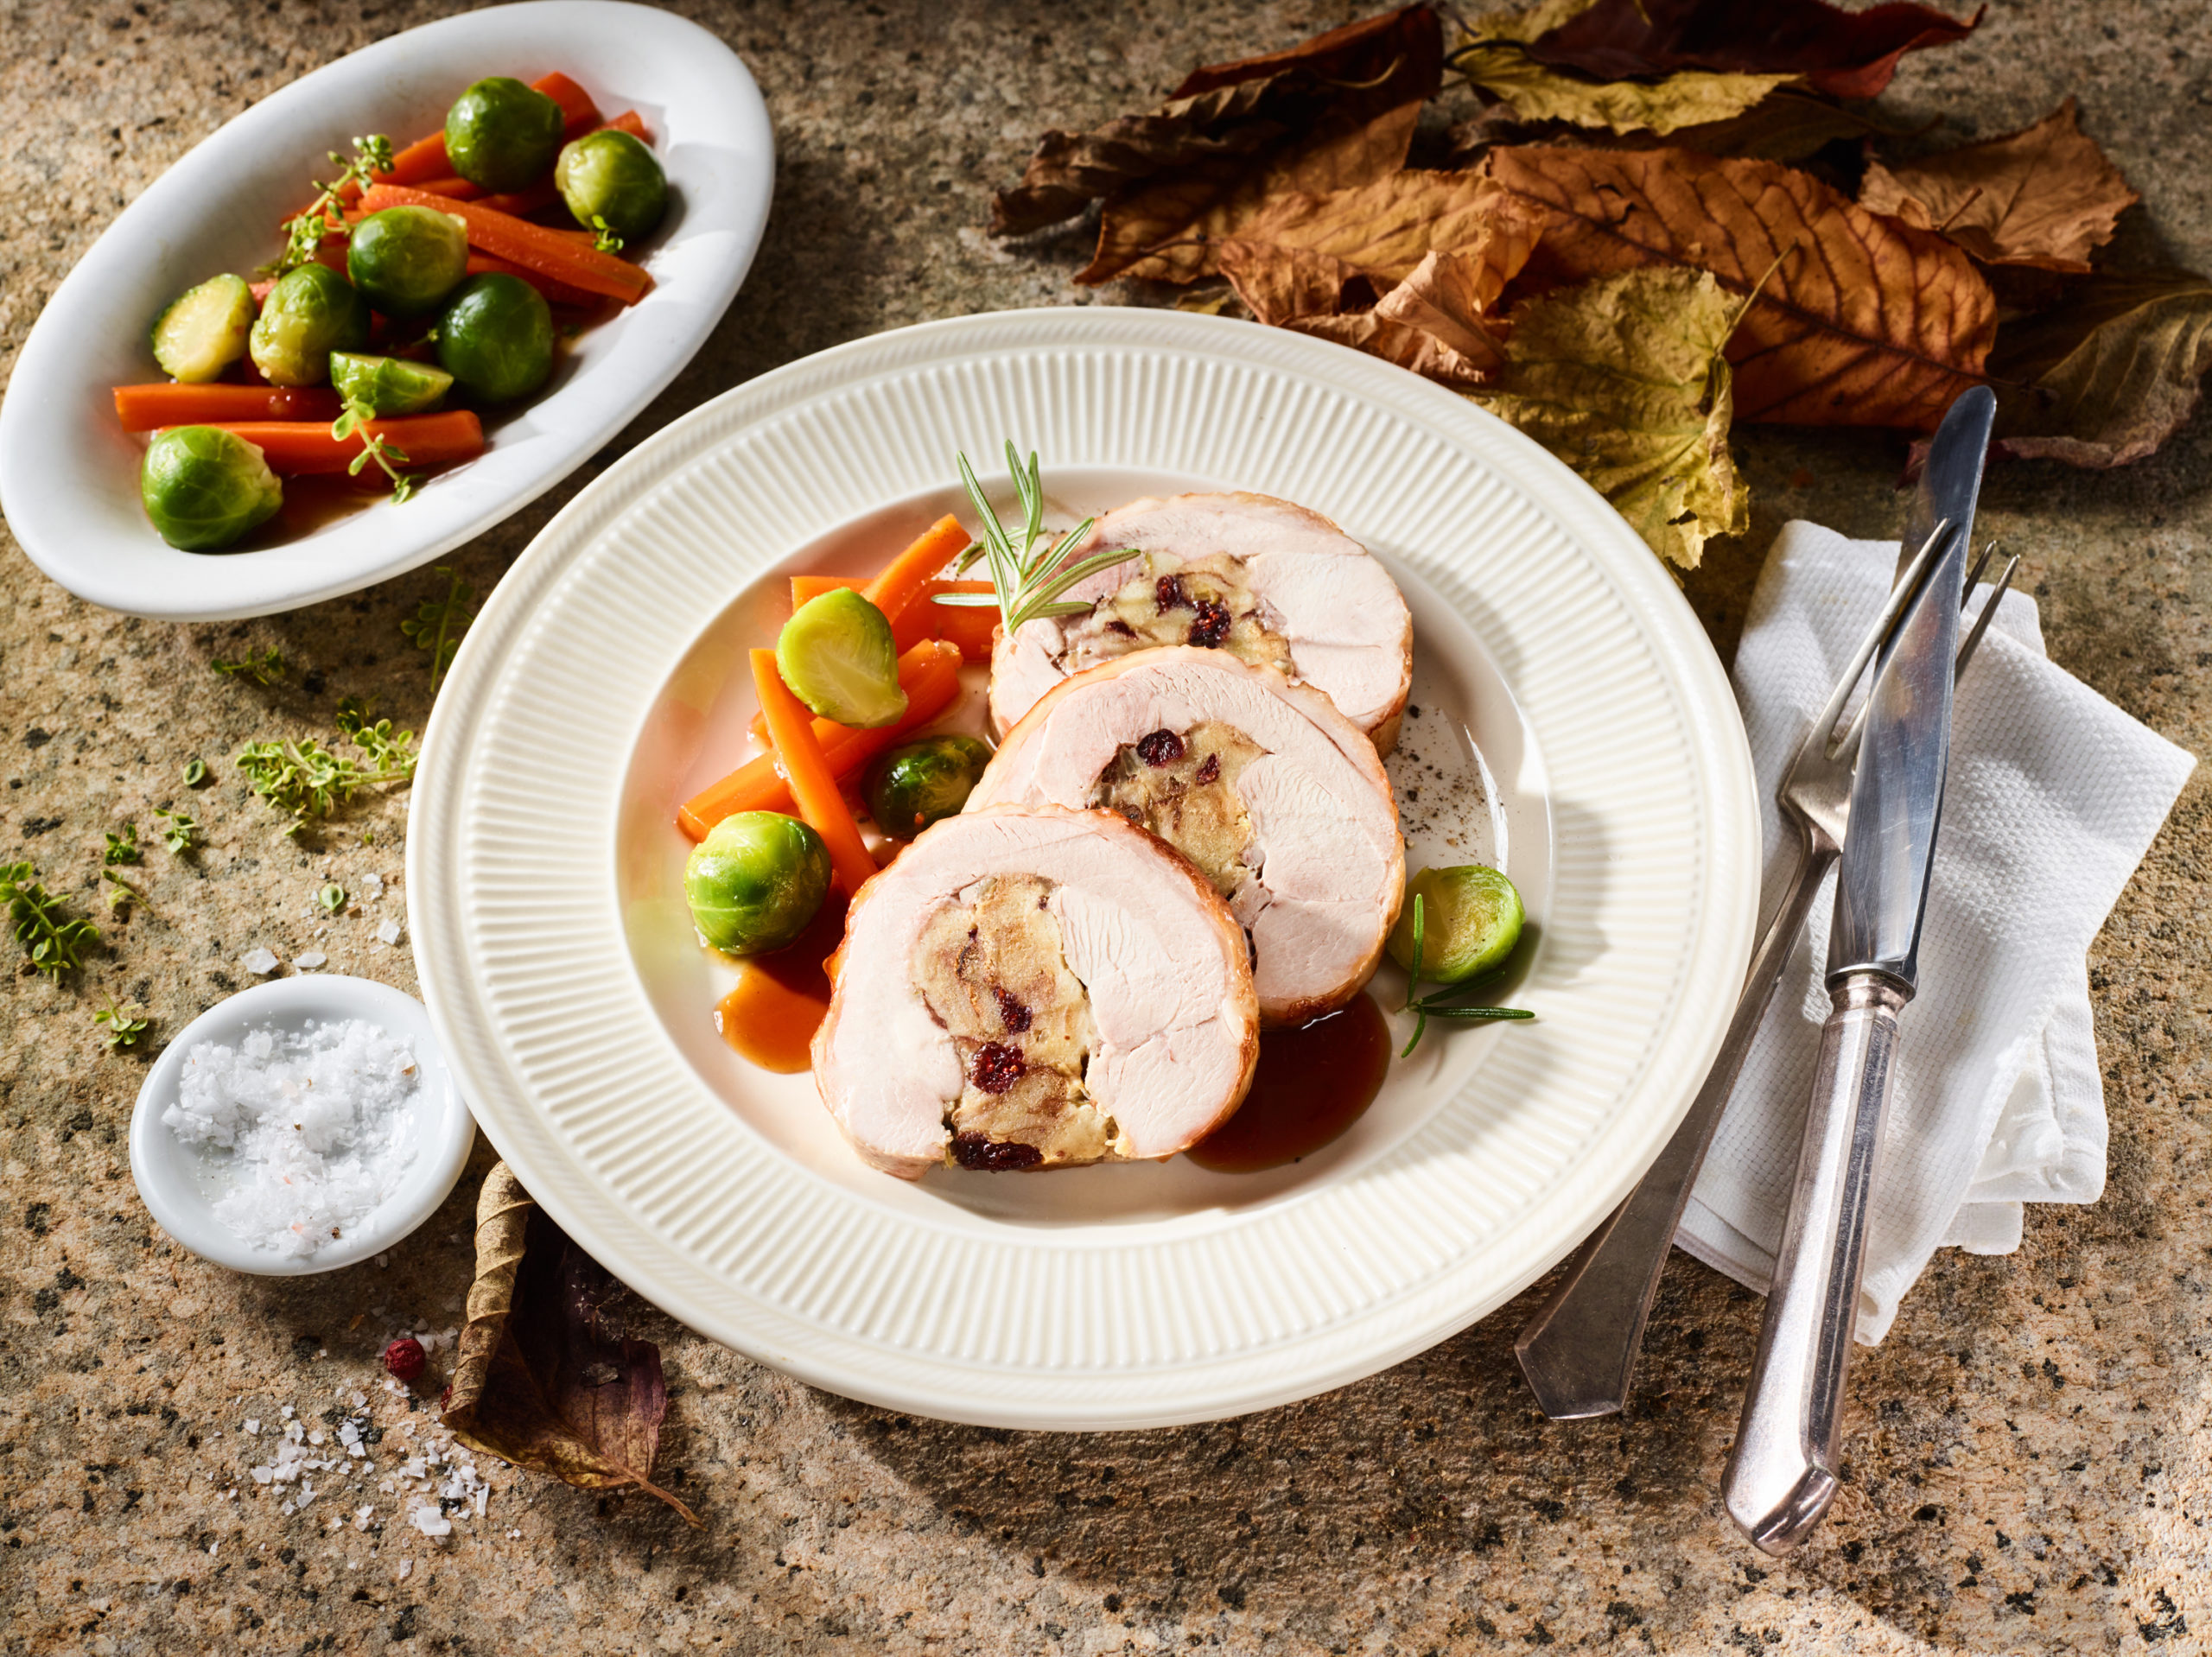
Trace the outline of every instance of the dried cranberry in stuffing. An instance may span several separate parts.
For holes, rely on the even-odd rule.
[[[1162,728],[1140,738],[1135,746],[1138,755],[1148,766],[1158,767],[1171,765],[1182,759],[1185,751],[1183,739],[1174,732]]]
[[[1124,638],[1135,638],[1135,630],[1126,622],[1116,617],[1107,622],[1104,629],[1108,633]]]
[[[1191,607],[1191,601],[1179,575],[1165,575],[1158,578],[1155,584],[1156,614],[1163,614],[1173,609]]]
[[[1043,1161],[1043,1153],[1037,1146],[1014,1142],[995,1142],[979,1133],[964,1133],[955,1136],[951,1146],[954,1160],[963,1167],[988,1171],[1015,1171],[1034,1167]]]
[[[1017,1049],[1003,1044],[986,1043],[980,1047],[975,1057],[972,1079],[977,1089],[990,1094],[1002,1094],[1011,1089],[1025,1072],[1026,1064],[1021,1054]]]
[[[418,1341],[410,1336],[394,1341],[386,1349],[383,1355],[383,1362],[389,1374],[403,1382],[412,1382],[423,1374],[426,1362],[425,1350]]]
[[[1220,765],[1218,754],[1210,754],[1204,759],[1196,774],[1196,783],[1203,786],[1215,782],[1220,776]]]
[[[1218,648],[1227,640],[1231,627],[1231,617],[1224,606],[1214,600],[1201,600],[1196,604],[1197,617],[1191,627],[1187,640],[1192,645],[1207,648]]]
[[[1002,988],[994,985],[993,989],[1003,1025],[1010,1032],[1020,1033],[1029,1030],[1033,1021],[1032,1013],[1024,1003]]]

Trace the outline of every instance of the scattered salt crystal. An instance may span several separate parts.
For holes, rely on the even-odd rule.
[[[328,956],[319,949],[301,954],[294,959],[296,967],[302,970],[317,970],[327,965]]]
[[[395,920],[388,918],[378,924],[375,935],[379,941],[386,944],[396,944],[399,940],[401,934],[400,924]]]
[[[429,1537],[443,1537],[450,1534],[453,1527],[450,1521],[442,1514],[435,1502],[418,1499],[410,1509],[409,1520],[418,1531]]]
[[[404,1579],[411,1574],[413,1565],[411,1559],[401,1559],[397,1573],[400,1579]]]
[[[326,1441],[326,1435],[318,1430],[308,1433],[306,1441],[312,1445],[321,1446]]]
[[[362,889],[365,896],[372,900],[380,898],[384,892],[385,882],[381,873],[372,872],[363,876],[361,879]]]
[[[295,1413],[295,1407],[289,1404],[286,1404],[280,1406],[280,1413],[289,1420]]]
[[[236,1047],[210,1041],[195,1044],[187,1057],[176,1101],[164,1111],[163,1121],[182,1142],[231,1150],[234,1186],[213,1203],[215,1213],[236,1235],[280,1254],[298,1259],[351,1234],[389,1196],[412,1160],[418,1066],[410,1046],[375,1025],[356,1019],[313,1025],[300,1032],[250,1031]]]
[[[247,971],[257,975],[266,975],[275,970],[280,963],[279,957],[264,947],[257,947],[245,954],[241,959],[240,965]]]
[[[242,1430],[249,1435],[258,1435],[261,1428],[261,1422],[257,1419],[246,1419],[241,1424]]]

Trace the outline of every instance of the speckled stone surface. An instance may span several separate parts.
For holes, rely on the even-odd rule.
[[[433,1546],[374,1485],[343,1474],[299,1513],[246,1476],[269,1451],[239,1426],[290,1404],[316,1425],[363,1392],[384,1475],[429,1415],[378,1387],[377,1351],[393,1331],[458,1322],[476,1166],[444,1212],[386,1261],[304,1281],[234,1278],[174,1248],[136,1199],[122,1136],[148,1056],[108,1053],[90,1015],[112,996],[149,1011],[155,1046],[248,977],[239,958],[258,944],[414,987],[406,942],[379,947],[375,927],[402,912],[403,801],[365,802],[300,845],[236,781],[229,757],[251,739],[327,733],[337,696],[372,694],[408,726],[428,714],[427,675],[398,624],[442,585],[429,571],[315,610],[238,625],[170,627],[93,611],[40,578],[10,542],[0,552],[0,857],[26,856],[95,911],[103,831],[188,798],[210,838],[196,856],[147,855],[142,905],[77,981],[14,976],[0,1013],[0,1650],[16,1652],[1159,1651],[1429,1652],[1560,1647],[1807,1652],[2196,1650],[2212,1622],[2208,1111],[2207,781],[2199,775],[2095,947],[2091,976],[2113,1126],[2109,1189],[2092,1209],[2033,1210],[2014,1258],[1940,1257],[1852,1382],[1848,1486],[1816,1540],[1787,1564],[1762,1560],[1733,1539],[1713,1495],[1759,1316],[1756,1298],[1678,1255],[1656,1314],[1636,1406],[1622,1419],[1552,1426],[1531,1408],[1509,1352],[1526,1299],[1414,1361],[1327,1397],[1217,1425],[1103,1438],[988,1432],[893,1416],[794,1385],[632,1305],[632,1329],[662,1344],[672,1399],[661,1468],[706,1521],[696,1533],[647,1499],[600,1499],[497,1467],[486,1512]],[[744,55],[765,88],[781,148],[776,207],[754,275],[709,345],[666,395],[590,467],[457,559],[486,588],[564,499],[645,435],[719,390],[801,354],[912,320],[1086,297],[1067,283],[1077,237],[1009,254],[979,236],[988,188],[1014,175],[1036,130],[1147,103],[1193,62],[1272,48],[1357,14],[1340,3],[809,3],[692,6]],[[435,6],[94,3],[0,10],[0,373],[52,289],[113,213],[204,134],[282,82],[437,11]],[[2201,420],[2152,462],[2111,477],[2017,467],[1992,476],[1983,522],[2023,555],[2056,659],[2179,744],[2212,751],[2212,420]],[[2087,124],[2146,197],[2122,237],[2136,257],[2212,269],[2212,37],[2197,0],[2001,1],[1972,42],[1909,60],[1889,102],[1967,136],[2013,129],[2078,92]],[[1690,591],[1726,654],[1764,545],[1785,517],[1810,516],[1857,536],[1895,533],[1900,445],[1883,435],[1749,433],[1740,441],[1758,500],[1753,533],[1714,548]],[[289,671],[270,688],[216,676],[209,661],[275,645]],[[311,898],[327,878],[357,901],[326,922]],[[198,754],[213,780],[188,792],[180,769]],[[367,1502],[369,1529],[329,1527]]]

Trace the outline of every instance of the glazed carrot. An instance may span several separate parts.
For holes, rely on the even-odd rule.
[[[896,619],[917,595],[924,585],[969,544],[969,538],[955,517],[948,514],[940,518],[897,556],[862,589],[862,595],[889,617]]]
[[[112,388],[117,411],[124,431],[144,432],[174,426],[257,421],[334,421],[340,410],[340,400],[328,388],[283,388],[264,384],[155,383]]]
[[[475,200],[483,198],[483,193],[479,187],[461,177],[454,176],[429,180],[411,186],[425,193],[461,200]]]
[[[603,295],[580,289],[509,261],[485,254],[471,252],[466,268],[467,276],[497,272],[514,276],[536,288],[550,305],[593,309],[607,302]]]
[[[635,110],[624,111],[606,123],[607,127],[625,131],[647,143],[652,143],[652,133]]]
[[[523,217],[543,210],[563,200],[550,174],[521,191],[477,197],[484,207]]]
[[[563,108],[565,137],[601,124],[603,117],[588,92],[566,75],[556,71],[532,83],[534,89],[553,98]]]
[[[271,470],[283,475],[344,473],[364,445],[358,435],[341,440],[332,438],[329,422],[302,421],[207,421],[190,422],[214,426],[232,432],[260,448]],[[366,428],[406,457],[404,466],[413,470],[472,459],[484,451],[484,441],[479,417],[472,411],[455,410],[435,414],[391,418],[368,422]]]
[[[959,657],[937,641],[926,641],[900,658],[899,682],[908,695],[908,711],[894,726],[869,730],[852,730],[825,720],[813,720],[812,730],[822,745],[831,771],[841,781],[855,774],[875,755],[939,715],[957,694]],[[722,817],[746,810],[789,810],[791,802],[790,790],[770,752],[753,759],[685,803],[677,816],[679,828],[693,841],[700,840]]]
[[[401,187],[378,185],[364,194],[363,206],[372,212],[402,205],[429,205],[463,219],[470,246],[577,287],[632,304],[641,299],[652,286],[652,279],[642,268],[551,230],[477,204],[431,196]]]
[[[775,744],[775,752],[799,814],[827,844],[835,879],[850,898],[877,872],[813,729],[807,710],[780,677],[774,651],[755,649],[749,653],[754,683]]]
[[[933,579],[924,583],[916,596],[893,620],[894,642],[902,653],[923,638],[940,638],[957,644],[969,661],[988,660],[992,646],[992,632],[999,615],[995,607],[941,606],[931,601],[939,592],[988,594],[993,590],[988,581]],[[795,576],[791,579],[793,610],[812,599],[835,588],[864,588],[868,583],[859,577]]]

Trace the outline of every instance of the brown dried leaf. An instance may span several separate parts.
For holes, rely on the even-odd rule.
[[[471,1286],[453,1381],[442,1401],[442,1423],[471,1448],[587,1489],[638,1487],[664,1501],[696,1527],[701,1521],[685,1504],[650,1480],[667,1400],[656,1345],[613,1336],[606,1327],[605,1308],[621,1287],[539,1209],[503,1162],[487,1174],[477,1206],[477,1274]]]
[[[1422,286],[1390,311],[1385,309],[1399,289],[1376,302],[1376,284],[1364,270],[1323,252],[1263,244],[1229,242],[1217,248],[1222,270],[1258,321],[1334,341],[1383,359],[1429,378],[1456,386],[1477,384],[1503,360],[1500,340],[1478,321],[1478,305],[1450,314],[1487,287],[1493,295],[1504,279],[1484,270],[1479,257],[1459,260],[1467,269],[1440,271],[1432,263],[1455,256],[1431,255],[1421,268]]]
[[[1723,122],[1741,116],[1794,76],[1719,73],[1700,70],[1682,71],[1651,83],[1630,80],[1597,81],[1554,69],[1533,59],[1525,48],[1505,42],[1478,42],[1455,54],[1452,63],[1475,85],[1510,105],[1517,117],[1526,122],[1556,121],[1621,132],[1648,130],[1662,136],[1688,126]]]
[[[2057,459],[2078,466],[2101,468],[2128,464],[2149,456],[2191,416],[2201,398],[2202,378],[2212,366],[2212,279],[2183,271],[2094,277],[2080,286],[2075,302],[2020,324],[2008,323],[1990,366],[1999,384],[1999,448],[2014,456]]]
[[[1904,52],[1962,41],[1980,24],[1982,10],[1963,22],[1922,6],[1895,0],[1850,13],[1816,0],[1598,0],[1528,41],[1529,55],[1538,63],[1605,81],[1648,79],[1692,70],[1802,78],[1819,91],[1846,98],[1872,98],[1886,86]]]
[[[1742,532],[1748,525],[1748,494],[1730,455],[1731,372],[1723,351],[1743,305],[1706,272],[1643,268],[1558,291],[1516,307],[1506,365],[1493,389],[1474,394],[1478,402],[1536,438],[1596,487],[1663,559],[1683,568],[1695,568],[1712,535]]]
[[[1529,274],[1539,282],[1576,283],[1654,264],[1707,270],[1741,295],[1773,270],[1729,346],[1738,413],[1744,418],[1782,423],[1932,427],[1960,390],[1978,382],[1995,329],[1995,307],[1988,285],[1959,250],[1939,237],[1869,213],[1805,173],[1765,161],[1716,158],[1682,149],[1611,150],[1558,147],[1503,147],[1491,151],[1485,172],[1499,187],[1547,214]]]
[[[1471,362],[1488,369],[1502,365],[1501,333],[1487,315],[1525,257],[1506,268],[1493,257],[1469,252],[1431,251],[1405,280],[1382,297],[1373,308],[1376,317],[1420,330]]]
[[[1286,52],[1196,70],[1157,111],[1116,119],[1087,134],[1046,133],[1018,187],[995,199],[993,229],[1000,234],[1019,233],[1061,221],[1096,197],[1107,200],[1098,256],[1080,279],[1097,283],[1123,272],[1157,244],[1220,231],[1240,210],[1277,189],[1327,190],[1367,181],[1402,164],[1420,106],[1441,84],[1441,29],[1427,7],[1411,7],[1330,32]],[[1147,273],[1185,281],[1205,270],[1200,256],[1152,260]]]
[[[1433,251],[1458,251],[1490,261],[1510,277],[1527,260],[1547,215],[1538,209],[1515,199],[1476,171],[1446,172],[1402,170],[1363,187],[1322,194],[1288,194],[1277,197],[1235,228],[1235,239],[1243,243],[1308,249],[1330,255],[1364,271],[1382,285],[1402,281]]]
[[[2022,131],[1892,168],[1870,162],[1859,189],[1860,205],[1923,229],[1936,229],[1986,263],[2021,264],[2062,271],[2088,271],[2089,251],[2111,240],[2119,213],[2140,199],[2092,139],[2080,130],[2075,98],[2069,98],[2053,114]]]

